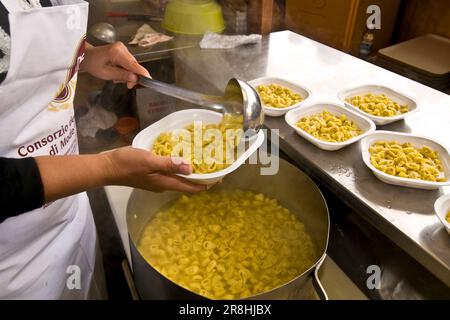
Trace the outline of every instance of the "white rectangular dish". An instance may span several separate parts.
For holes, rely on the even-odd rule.
[[[305,103],[306,100],[310,98],[311,94],[310,90],[302,86],[296,84],[292,82],[282,79],[274,77],[264,77],[256,79],[247,82],[256,90],[258,85],[264,85],[275,84],[280,85],[289,89],[296,93],[300,94],[303,100],[291,106],[284,108],[276,108],[268,106],[262,104],[263,110],[265,115],[270,116],[277,117],[282,116],[289,111],[298,107]]]
[[[435,210],[435,212],[441,222],[442,223],[449,234],[450,236],[450,224],[446,219],[447,213],[450,212],[450,194],[446,194],[437,199],[434,206]]]
[[[379,85],[365,85],[357,87],[343,90],[338,93],[338,97],[342,102],[347,107],[367,117],[373,121],[377,125],[385,125],[402,119],[418,110],[418,105],[414,99],[404,94],[398,92],[390,88]],[[357,107],[344,100],[347,98],[353,97],[357,95],[364,95],[370,93],[376,95],[385,94],[388,98],[400,104],[404,104],[408,105],[409,111],[403,114],[391,117],[387,117],[375,116],[367,113],[361,110]]]
[[[285,119],[289,126],[293,128],[298,134],[321,149],[329,151],[335,151],[356,142],[375,131],[376,126],[371,120],[359,114],[339,105],[329,102],[318,102],[313,104],[305,105],[300,108],[289,111],[285,116]],[[301,118],[318,114],[325,110],[328,110],[331,114],[338,115],[344,114],[352,121],[364,132],[360,135],[352,138],[343,142],[329,142],[321,140],[311,135],[295,125]]]
[[[430,138],[403,133],[384,131],[376,131],[362,140],[361,143],[362,158],[367,167],[372,170],[376,177],[382,181],[389,184],[400,186],[423,189],[430,190],[437,189],[443,186],[450,185],[450,181],[440,182],[427,181],[400,177],[387,174],[377,169],[371,164],[370,159],[369,147],[374,143],[378,141],[396,141],[401,144],[408,142],[412,144],[414,148],[419,148],[426,146],[430,148],[438,153],[444,170],[444,175],[448,180],[450,177],[450,155],[448,149],[438,142]]]
[[[150,151],[154,143],[161,133],[168,132],[184,128],[195,121],[201,121],[205,124],[219,123],[222,118],[222,114],[217,112],[201,109],[189,109],[175,112],[152,124],[139,132],[134,139],[132,145],[134,148],[138,148]],[[264,140],[264,134],[261,129],[256,135],[249,140],[248,145],[244,152],[228,167],[222,170],[216,172],[204,174],[199,174],[193,173],[189,175],[178,174],[182,177],[197,184],[212,184],[219,181],[228,174],[234,171],[246,161],[262,144]]]

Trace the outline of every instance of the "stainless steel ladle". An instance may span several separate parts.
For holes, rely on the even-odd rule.
[[[243,115],[243,129],[246,134],[251,136],[257,132],[263,126],[264,116],[259,97],[255,90],[246,82],[235,78],[230,79],[227,85],[223,96],[215,96],[207,95],[182,88],[146,77],[140,75],[138,83],[143,86],[154,90],[163,94],[177,98],[204,107],[226,114]]]

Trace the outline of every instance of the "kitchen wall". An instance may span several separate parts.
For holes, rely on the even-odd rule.
[[[399,11],[401,0],[360,0],[355,16],[355,21],[353,31],[349,39],[348,50],[352,55],[358,55],[361,41],[365,32],[366,21],[369,15],[366,12],[369,5],[378,5],[381,10],[381,29],[374,31],[375,38],[374,39],[373,47],[374,53],[380,49],[391,45],[392,36],[395,31],[396,22]]]
[[[395,24],[400,3],[400,0],[293,0],[286,0],[285,18],[286,24],[286,28],[338,49],[344,51],[357,55],[359,50],[359,45],[366,30],[366,21],[369,15],[366,12],[369,5],[378,5],[381,9],[381,30],[376,30],[375,35],[374,50],[377,50],[390,44],[391,39]]]
[[[398,33],[396,39],[397,42],[401,42],[428,33],[435,33],[450,38],[450,0],[403,0],[402,4],[403,10],[400,20]]]

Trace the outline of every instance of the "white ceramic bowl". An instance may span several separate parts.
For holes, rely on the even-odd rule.
[[[359,114],[339,105],[329,102],[317,102],[309,105],[304,105],[300,108],[289,111],[285,116],[286,121],[298,134],[312,143],[321,149],[330,151],[334,151],[356,142],[371,133],[375,131],[376,126],[371,120]],[[344,114],[358,126],[363,132],[362,134],[343,142],[329,142],[321,140],[313,136],[296,126],[296,124],[302,117],[315,115],[324,111],[327,110],[331,113],[337,116],[338,115]]]
[[[263,77],[249,81],[249,84],[256,90],[257,86],[262,85],[276,84],[290,89],[294,92],[299,94],[302,96],[303,100],[291,106],[284,108],[276,108],[264,105],[262,105],[263,109],[265,115],[269,116],[278,117],[283,115],[287,113],[287,112],[300,106],[311,96],[311,92],[306,88],[289,81],[283,79],[272,77]]]
[[[414,179],[404,178],[387,174],[377,169],[371,164],[370,159],[369,147],[377,141],[396,141],[400,143],[410,142],[414,147],[419,148],[426,146],[438,152],[444,171],[444,176],[448,179],[450,179],[450,155],[448,149],[438,142],[430,138],[403,133],[384,131],[377,131],[363,139],[361,148],[363,160],[367,167],[371,169],[377,178],[386,183],[395,185],[429,190],[436,189],[442,186],[450,185],[450,181],[442,182],[437,182]]]
[[[410,97],[386,87],[379,85],[364,85],[355,88],[347,89],[343,90],[338,93],[338,97],[346,107],[350,108],[355,111],[365,116],[374,121],[376,125],[385,125],[402,119],[418,110],[418,105],[415,100]],[[346,98],[352,97],[358,95],[364,95],[370,93],[375,95],[384,94],[389,98],[394,101],[400,104],[404,104],[408,105],[409,111],[403,114],[391,117],[383,117],[371,115],[361,110],[357,107],[345,101]]]
[[[161,133],[174,131],[176,129],[181,129],[196,121],[201,121],[205,124],[216,123],[220,122],[223,114],[212,111],[201,109],[188,109],[175,112],[152,124],[139,132],[133,140],[132,147],[139,148],[146,150],[151,150],[154,142]],[[234,171],[240,166],[260,147],[264,140],[264,134],[261,129],[258,134],[251,138],[246,149],[236,160],[232,165],[222,170],[212,173],[202,174],[178,175],[184,178],[195,183],[202,184],[212,184],[219,181],[228,174]]]
[[[450,223],[446,221],[446,216],[447,214],[450,210],[450,194],[446,194],[437,199],[434,205],[435,211],[436,214],[441,222],[444,226],[448,233],[450,234]]]

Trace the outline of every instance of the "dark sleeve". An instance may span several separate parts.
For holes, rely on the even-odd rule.
[[[9,38],[10,32],[10,28],[8,18],[8,12],[0,0],[0,32],[6,34],[3,34],[3,36],[7,35]],[[0,70],[0,83],[5,79],[6,75],[6,70]],[[5,56],[5,54],[3,46],[0,46],[0,59],[3,59]],[[9,41],[8,37],[5,41]]]
[[[0,223],[9,217],[17,215],[40,207],[44,204],[44,193],[42,181],[38,167],[34,158],[25,158],[21,159],[3,158],[0,157]]]

